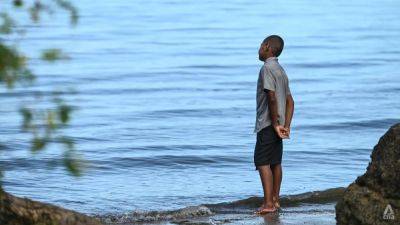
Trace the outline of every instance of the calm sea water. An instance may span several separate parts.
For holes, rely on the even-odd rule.
[[[78,26],[70,28],[66,16],[60,13],[44,18],[41,26],[29,25],[25,27],[27,33],[19,45],[32,58],[31,64],[39,78],[31,88],[0,89],[0,134],[0,141],[9,147],[1,153],[1,163],[5,170],[4,188],[14,194],[52,203],[87,213],[122,212],[133,210],[161,210],[181,208],[185,206],[236,200],[262,194],[258,174],[253,165],[255,105],[256,82],[260,65],[257,53],[260,42],[267,34],[279,34],[286,40],[285,48],[279,60],[286,70],[296,104],[291,139],[284,143],[282,194],[292,194],[335,187],[346,186],[366,170],[371,150],[383,133],[393,124],[400,121],[400,26],[399,1],[287,1],[152,1],[74,1],[81,14]],[[81,178],[70,177],[60,163],[60,147],[52,146],[43,153],[32,156],[28,149],[27,135],[20,133],[20,116],[16,113],[21,102],[39,90],[47,97],[55,89],[64,89],[73,87],[76,93],[67,93],[63,96],[76,108],[70,127],[64,132],[75,140],[77,149],[90,164]],[[40,50],[51,47],[62,47],[72,60],[51,64],[38,61]],[[46,169],[47,162],[55,162],[57,166],[52,169]]]

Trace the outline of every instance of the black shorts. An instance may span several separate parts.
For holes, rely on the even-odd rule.
[[[282,158],[282,153],[283,149],[282,140],[276,133],[272,125],[264,128],[257,133],[257,139],[254,152],[254,163],[257,171],[257,166],[266,165],[270,165],[281,164]]]

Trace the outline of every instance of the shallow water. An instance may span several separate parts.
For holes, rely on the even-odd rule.
[[[197,219],[192,219],[180,221],[178,220],[172,222],[144,223],[151,225],[157,224],[162,225],[183,224],[188,225],[211,224],[240,225],[257,225],[261,224],[272,225],[296,225],[300,224],[315,225],[336,225],[334,204],[328,204],[320,205],[316,205],[305,205],[282,210],[278,213],[267,214],[261,216],[250,213],[248,214],[219,214],[208,217],[201,217]]]
[[[51,18],[44,18],[42,26],[26,26],[27,33],[20,45],[32,59],[31,64],[39,78],[33,87],[10,90],[0,89],[0,117],[1,131],[0,141],[9,147],[1,155],[1,164],[5,169],[4,186],[11,193],[53,203],[87,213],[124,212],[132,210],[160,210],[175,209],[187,206],[237,200],[261,194],[261,185],[253,163],[256,82],[260,65],[257,54],[260,42],[266,35],[276,33],[285,39],[285,48],[279,60],[286,70],[296,105],[291,139],[284,143],[284,175],[281,194],[292,194],[347,185],[366,170],[371,150],[383,133],[393,124],[400,121],[399,95],[400,91],[400,15],[397,11],[400,5],[398,1],[320,1],[318,5],[305,1],[280,1],[268,4],[264,1],[166,1],[131,1],[75,1],[81,15],[78,26],[72,29],[63,15],[57,14]],[[54,87],[63,88],[73,87],[77,92],[63,95],[79,110],[74,112],[70,128],[64,131],[75,140],[77,148],[91,165],[80,178],[68,176],[59,159],[60,150],[53,146],[43,154],[32,156],[27,149],[26,135],[20,134],[17,99],[28,97],[39,90],[49,96]],[[61,46],[73,59],[53,64],[41,63],[37,58],[41,49]],[[47,162],[55,163],[55,169],[46,169]]]

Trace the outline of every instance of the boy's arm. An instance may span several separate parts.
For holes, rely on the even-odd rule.
[[[269,108],[272,125],[274,128],[274,129],[280,138],[286,138],[289,136],[285,135],[285,128],[281,125],[279,124],[278,117],[279,117],[278,112],[277,102],[275,94],[275,91],[265,89],[263,90],[267,92],[267,96],[268,108]]]
[[[293,116],[294,108],[294,101],[291,94],[288,94],[286,98],[286,105],[285,122],[284,127],[287,131],[288,137],[290,133],[290,129],[291,121]]]

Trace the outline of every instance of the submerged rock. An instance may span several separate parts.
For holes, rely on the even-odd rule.
[[[201,205],[199,206],[189,206],[181,209],[164,211],[134,211],[129,213],[119,214],[114,214],[98,215],[94,217],[96,217],[106,224],[128,224],[145,223],[165,221],[178,221],[182,222],[187,221],[195,221],[193,220],[185,220],[190,219],[196,218],[213,215],[210,209],[205,206]]]
[[[365,225],[390,224],[400,224],[400,123],[391,127],[380,139],[377,145],[375,146],[371,155],[371,161],[368,166],[365,174],[359,177],[346,189],[343,197],[338,202],[336,206],[336,219],[338,225],[367,224]]]
[[[98,220],[82,214],[46,203],[42,203],[25,198],[20,198],[5,192],[0,187],[0,224],[3,225],[102,225]]]

